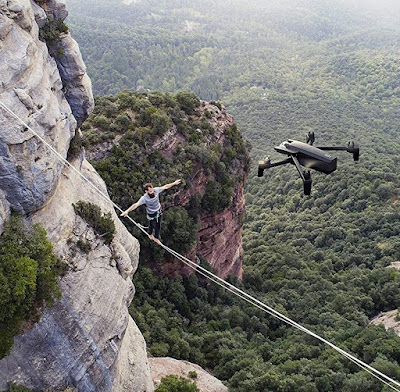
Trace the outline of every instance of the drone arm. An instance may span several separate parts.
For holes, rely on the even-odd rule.
[[[359,149],[358,145],[354,144],[354,142],[349,142],[347,147],[337,147],[329,146],[317,147],[321,150],[329,150],[346,151],[353,154],[353,157],[354,161],[358,161],[359,159]]]
[[[293,163],[293,161],[291,157],[277,162],[274,162],[272,163],[269,158],[267,158],[258,162],[258,177],[262,177],[263,175],[264,169],[268,169],[272,167],[283,165],[289,163]]]
[[[345,147],[341,147],[325,146],[321,146],[323,147],[318,146],[317,148],[321,150],[341,150],[345,151],[349,148]]]
[[[259,166],[265,169],[277,166],[283,165],[288,163],[292,163],[292,157],[279,161],[275,162],[272,162],[268,159],[263,160],[259,161]]]

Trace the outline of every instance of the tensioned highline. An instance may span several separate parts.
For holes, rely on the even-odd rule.
[[[326,344],[341,354],[395,391],[400,392],[395,386],[400,387],[400,382],[396,381],[337,346],[279,312],[242,290],[231,284],[187,258],[163,244],[159,245],[172,255],[191,268],[208,279],[219,285],[240,298],[256,307],[286,323],[302,331]],[[54,153],[58,159],[60,159],[64,165],[70,168],[75,172],[100,195],[116,209],[121,212],[124,212],[120,207],[111,200],[107,194],[102,191],[68,161],[52,146],[6,105],[0,100],[0,105],[4,110],[15,118]],[[133,220],[131,217],[127,216],[130,221],[140,229],[143,233],[147,234],[142,225]]]

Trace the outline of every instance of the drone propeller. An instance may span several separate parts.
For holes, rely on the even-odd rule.
[[[314,132],[310,131],[310,133],[309,131],[306,139],[306,143],[310,144],[308,145],[313,145],[313,144],[315,140],[315,136]]]
[[[359,161],[359,146],[357,145],[352,141],[350,142],[349,140],[346,151],[353,154],[353,157],[354,161]]]

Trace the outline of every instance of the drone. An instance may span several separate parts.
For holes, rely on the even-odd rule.
[[[312,182],[310,170],[304,170],[302,166],[307,169],[313,169],[317,171],[329,174],[336,170],[337,166],[337,158],[323,151],[332,150],[345,151],[352,153],[354,161],[359,161],[359,146],[352,142],[348,142],[347,147],[317,147],[313,146],[315,139],[314,132],[308,132],[306,143],[289,139],[274,147],[275,151],[289,156],[289,158],[276,162],[272,163],[270,158],[268,157],[258,162],[258,177],[262,177],[265,169],[283,165],[289,163],[294,164],[303,182],[305,195],[311,195]]]

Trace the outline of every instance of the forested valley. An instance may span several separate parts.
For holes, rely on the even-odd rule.
[[[400,30],[399,4],[383,0],[379,10],[373,8],[372,2],[313,0],[282,1],[242,0],[194,2],[187,0],[121,2],[116,0],[69,0],[67,23],[83,54],[98,102],[113,101],[123,89],[137,95],[158,91],[172,94],[192,90],[200,99],[222,101],[252,146],[250,175],[246,185],[247,215],[244,224],[244,281],[229,280],[259,299],[400,382],[400,338],[392,331],[369,323],[378,313],[400,308],[400,272],[394,266],[400,259]],[[144,334],[150,354],[188,360],[208,369],[234,392],[303,391],[383,392],[392,390],[327,346],[254,308],[197,275],[172,279],[154,274],[143,261],[134,278],[136,294],[129,311]],[[309,130],[316,132],[316,145],[345,145],[351,139],[361,146],[360,162],[354,162],[349,154],[338,152],[338,169],[329,176],[313,172],[313,192],[307,197],[302,194],[302,184],[294,167],[285,166],[265,172],[263,179],[257,177],[257,161],[269,154],[274,161],[280,158],[272,147],[289,138],[304,141]],[[146,178],[149,174],[144,167],[139,176]],[[152,171],[152,181],[158,183],[157,173]],[[110,193],[118,185],[109,181]],[[107,111],[94,113],[107,117]]]

